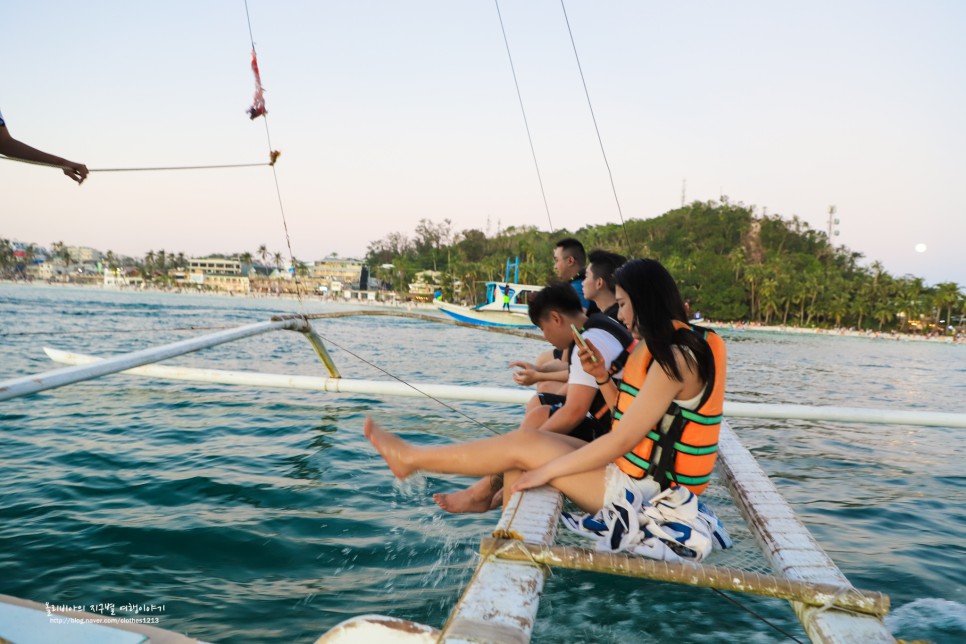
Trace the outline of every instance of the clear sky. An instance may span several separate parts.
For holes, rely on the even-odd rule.
[[[650,218],[680,205],[684,180],[687,201],[728,198],[802,220],[824,231],[830,204],[838,208],[840,242],[892,272],[966,285],[966,38],[966,2],[815,1],[806,3],[693,1],[685,3],[567,0],[567,12],[625,218]],[[397,230],[411,235],[419,219],[451,219],[456,230],[526,224],[549,229],[494,3],[487,0],[340,1],[248,0],[275,148],[282,152],[277,171],[295,256],[307,261],[332,253],[362,257],[369,242]],[[253,88],[244,0],[140,2],[39,0],[4,4],[0,28],[0,108],[14,138],[95,168],[259,162],[268,158],[265,123],[247,119]],[[58,240],[134,256],[163,249],[170,253],[253,252],[261,243],[288,256],[271,169],[95,174],[80,188],[56,171],[0,161],[0,236],[47,245]],[[555,229],[618,221],[618,214],[570,43],[559,0],[501,1],[502,13]]]

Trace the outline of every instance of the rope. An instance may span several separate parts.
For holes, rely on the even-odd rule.
[[[324,336],[316,331],[316,334],[326,342],[345,352],[360,361],[408,387],[412,389],[421,395],[434,401],[440,405],[469,420],[495,435],[501,435],[501,433],[449,404],[420,389],[414,385],[399,377],[352,351]]]
[[[550,228],[550,233],[553,234],[554,228],[552,222],[548,203],[542,179],[528,122],[521,93],[516,74],[499,5],[499,0],[494,0],[508,57],[522,115],[531,151],[541,193]]]
[[[711,588],[711,590],[730,602],[749,613],[763,623],[769,626],[778,632],[784,635],[789,639],[799,644],[803,644],[799,639],[777,625],[771,622],[761,615],[743,604],[739,601],[716,588]]]
[[[272,167],[273,177],[285,235],[286,243],[293,270],[293,276],[295,283],[297,300],[299,305],[299,309],[304,315],[305,309],[302,284],[299,280],[298,272],[299,267],[295,265],[295,259],[291,244],[290,236],[278,179],[276,170],[273,162]],[[248,4],[248,0],[245,0],[245,4],[246,18],[250,37],[250,41],[253,54],[257,56],[253,35]],[[261,114],[264,121],[268,148],[270,155],[273,154],[267,114]]]
[[[229,164],[198,165],[186,166],[135,167],[103,168],[94,168],[87,170],[90,172],[119,172],[152,171],[192,170],[215,169],[227,169],[253,167],[274,166],[276,160],[279,155],[278,151],[272,151],[270,162]],[[34,165],[64,169],[65,166],[43,162],[23,159],[12,157],[0,156],[0,159]]]
[[[603,143],[585,79],[580,62],[565,5],[564,0],[561,0],[561,5],[574,53],[591,116],[609,178],[626,243],[628,255],[632,255],[631,246],[613,176]]]

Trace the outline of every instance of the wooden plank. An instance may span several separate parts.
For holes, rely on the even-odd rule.
[[[524,643],[530,640],[539,604],[539,599],[547,573],[544,566],[530,562],[516,562],[497,559],[492,553],[485,553],[443,630],[443,640],[449,643]],[[554,542],[563,498],[559,492],[548,486],[513,495],[503,512],[494,535],[502,536],[511,535],[531,544],[550,545]]]

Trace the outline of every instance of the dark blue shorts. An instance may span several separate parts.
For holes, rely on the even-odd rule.
[[[590,416],[586,416],[571,432],[570,430],[569,435],[588,442],[592,441],[607,433],[610,429],[608,425]],[[538,393],[537,396],[540,403],[550,407],[549,414],[551,416],[562,407],[566,400],[565,396],[559,394],[547,393]]]

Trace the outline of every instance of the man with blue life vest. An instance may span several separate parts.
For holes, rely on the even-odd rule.
[[[86,166],[39,150],[19,141],[11,136],[5,123],[2,113],[0,113],[0,154],[9,157],[53,166],[61,168],[64,174],[80,184],[85,180],[89,172]]]
[[[546,287],[532,298],[528,307],[531,321],[540,328],[545,338],[555,347],[568,355],[567,382],[563,394],[539,393],[528,402],[524,419],[516,431],[544,431],[565,434],[589,442],[610,431],[611,414],[595,380],[582,367],[575,348],[574,326],[600,350],[606,368],[618,378],[634,338],[624,325],[601,313],[585,314],[574,289],[564,282]],[[434,501],[448,512],[482,512],[497,506],[502,499],[502,477],[485,477],[465,490],[450,494],[434,494]]]
[[[587,315],[598,311],[596,305],[585,295],[583,287],[587,257],[585,249],[581,242],[574,238],[566,238],[558,241],[555,246],[553,255],[555,272],[559,280],[569,282],[576,292]]]

